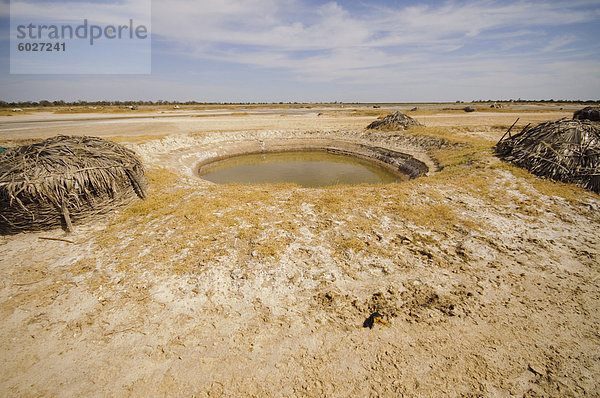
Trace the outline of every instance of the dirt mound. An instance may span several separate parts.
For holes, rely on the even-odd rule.
[[[499,142],[496,146],[495,151],[498,156],[506,161],[527,169],[534,174],[560,181],[574,183],[596,192],[600,192],[600,128],[592,122],[584,121],[563,119],[555,122],[546,122],[532,128],[526,127],[518,134]]]
[[[68,230],[72,231],[72,221],[80,220],[95,214],[104,213],[112,209],[117,205],[128,201],[137,196],[145,198],[147,182],[142,165],[133,152],[119,144],[92,137],[57,136],[34,144],[11,148],[0,154],[0,233],[5,234],[28,230],[46,229],[62,225]]]
[[[382,119],[377,120],[368,125],[366,129],[375,130],[405,130],[412,126],[422,126],[422,124],[410,117],[404,114],[399,111],[394,113],[387,116]]]
[[[597,107],[586,107],[575,112],[573,116],[574,121],[575,120],[586,120],[593,121],[597,122],[600,121],[600,106],[595,106]]]

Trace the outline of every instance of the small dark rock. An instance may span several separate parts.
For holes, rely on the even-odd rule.
[[[364,328],[368,328],[372,329],[375,323],[380,323],[377,321],[381,321],[383,317],[382,316],[382,315],[377,312],[374,312],[364,321],[363,326]]]

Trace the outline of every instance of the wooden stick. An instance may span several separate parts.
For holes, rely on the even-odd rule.
[[[521,118],[517,118],[517,119],[513,124],[502,137],[498,142],[498,144],[504,139],[507,134],[509,134],[509,138],[511,137],[510,134],[510,132],[512,129],[520,119]]]
[[[62,209],[61,210],[67,232],[72,233],[73,231],[73,227],[68,209],[66,203],[63,203]]]
[[[60,241],[69,243],[74,244],[75,242],[71,240],[61,238],[45,237],[39,237],[39,239],[45,240]]]
[[[32,285],[38,283],[42,281],[44,279],[36,281],[25,283],[17,283],[13,284],[13,286],[17,286],[19,287]]]

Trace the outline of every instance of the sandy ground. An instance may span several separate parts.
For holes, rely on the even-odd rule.
[[[396,396],[535,397],[600,396],[600,196],[566,185],[555,186],[501,165],[493,157],[457,166],[455,175],[443,172],[393,187],[349,187],[324,190],[289,187],[220,187],[193,177],[194,163],[237,146],[291,139],[338,139],[372,143],[431,157],[438,141],[421,141],[396,133],[366,134],[359,129],[374,117],[307,114],[186,117],[150,120],[77,121],[78,125],[55,128],[40,119],[53,116],[30,115],[0,119],[1,140],[44,137],[54,132],[123,137],[142,158],[152,178],[151,198],[88,225],[80,225],[72,235],[56,230],[0,237],[0,390],[3,396]],[[457,133],[466,141],[476,136],[492,142],[504,132],[491,126],[535,122],[570,116],[566,113],[476,113],[420,115],[416,118],[430,126],[472,126]],[[365,329],[363,322],[374,312],[382,314],[382,322]],[[15,126],[26,121],[38,124],[18,131]],[[160,140],[144,136],[169,134]],[[42,239],[63,238],[71,242]]]
[[[37,112],[30,114],[0,117],[0,139],[18,139],[45,138],[60,134],[72,135],[123,136],[185,134],[195,132],[214,132],[276,130],[281,129],[299,131],[333,129],[361,129],[377,117],[354,115],[355,111],[374,111],[367,108],[320,108],[289,111],[278,109],[247,110],[243,112],[222,110],[190,111],[168,111],[142,112],[134,114],[55,114],[48,112]],[[488,111],[469,113],[444,111],[443,105],[429,110],[435,114],[414,114],[414,118],[428,126],[476,126],[511,125],[519,118],[519,125],[563,118],[572,116],[572,110],[551,109],[538,113],[530,111],[526,113],[515,111],[494,112]]]

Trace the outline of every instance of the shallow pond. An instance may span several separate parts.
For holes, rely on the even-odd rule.
[[[320,151],[297,151],[289,152],[248,154],[231,157],[208,164],[200,168],[198,172],[201,178],[220,184],[236,183],[249,184],[274,183],[293,183],[305,187],[320,187],[341,184],[355,185],[360,184],[382,184],[403,181],[409,177],[391,171],[379,165],[359,158]]]

